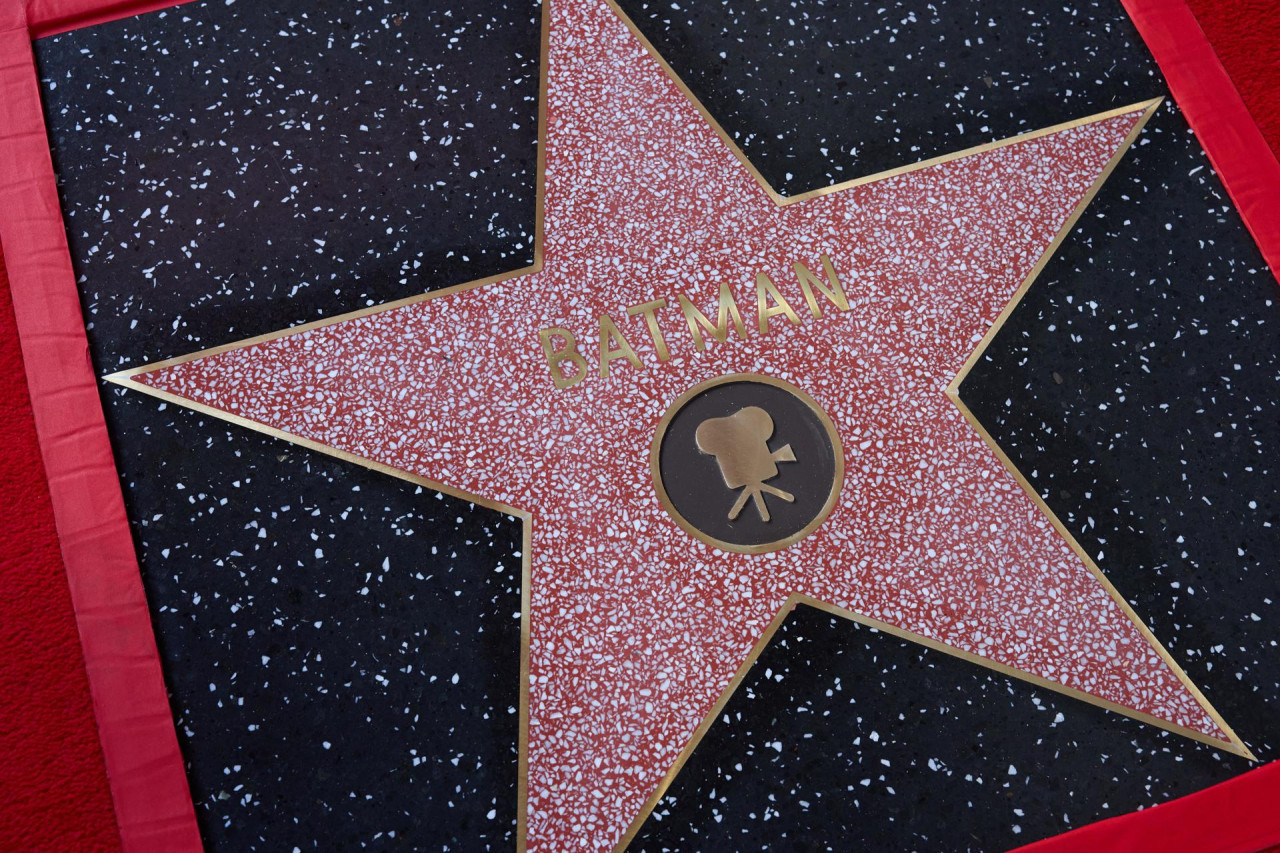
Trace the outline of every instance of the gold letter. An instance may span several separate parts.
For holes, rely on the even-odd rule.
[[[766,273],[760,272],[756,277],[757,300],[758,306],[758,326],[761,334],[767,333],[769,317],[785,314],[793,324],[799,325],[801,320],[794,310],[777,289],[770,277]],[[776,307],[767,307],[767,300],[770,296],[778,303]]]
[[[643,365],[629,343],[609,315],[604,314],[599,316],[599,345],[600,355],[599,374],[601,378],[607,378],[609,374],[609,361],[618,358],[625,358],[634,368],[643,369]],[[615,341],[619,345],[616,349],[611,346]]]
[[[717,342],[724,343],[728,339],[728,323],[730,316],[740,339],[746,339],[745,327],[739,310],[727,284],[723,282],[719,286],[718,316],[716,324],[712,324],[702,312],[698,310],[685,295],[680,295],[678,299],[697,350],[702,351],[706,348],[702,333],[705,329]]]
[[[667,306],[666,298],[661,298],[628,308],[627,312],[629,316],[643,315],[644,319],[658,355],[659,361],[664,362],[668,360],[669,353],[664,336],[656,321],[656,311]]]
[[[574,334],[563,328],[554,327],[540,330],[538,334],[542,348],[547,360],[555,385],[559,389],[564,389],[576,384],[584,379],[586,374],[586,361],[576,349],[576,340]],[[560,365],[564,362],[572,363],[577,369],[571,377]],[[557,351],[552,342],[553,337],[563,339],[566,345]]]
[[[796,262],[793,266],[813,318],[822,317],[822,311],[816,300],[813,290],[815,287],[834,305],[841,311],[849,311],[849,304],[830,258],[824,253],[820,258],[829,282],[830,288],[802,263]]]

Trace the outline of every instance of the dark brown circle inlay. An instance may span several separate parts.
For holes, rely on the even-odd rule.
[[[699,384],[675,401],[659,424],[650,457],[659,501],[685,531],[716,548],[746,553],[760,553],[782,549],[802,539],[819,526],[834,505],[843,479],[843,456],[834,424],[812,399],[800,389],[775,378],[752,374],[735,374]]]

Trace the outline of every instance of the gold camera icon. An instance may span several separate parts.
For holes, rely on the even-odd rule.
[[[727,514],[732,521],[738,517],[749,499],[753,499],[761,520],[768,523],[771,517],[763,495],[767,493],[788,502],[794,502],[794,495],[764,482],[778,476],[778,462],[795,462],[796,458],[790,444],[770,452],[767,442],[774,432],[774,420],[764,409],[750,405],[726,417],[706,419],[698,427],[694,437],[701,452],[715,457],[726,486],[731,490],[743,489]]]

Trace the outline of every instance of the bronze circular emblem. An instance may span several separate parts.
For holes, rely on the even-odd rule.
[[[834,423],[808,394],[781,379],[755,374],[733,374],[701,383],[677,398],[660,421],[651,450],[651,466],[657,494],[664,508],[687,533],[717,548],[742,553],[764,553],[788,547],[814,531],[833,509],[843,481],[843,454]]]

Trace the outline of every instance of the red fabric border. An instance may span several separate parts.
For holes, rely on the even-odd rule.
[[[27,0],[27,16],[31,38],[35,39],[143,13],[181,5],[192,0]]]
[[[1174,99],[1183,112],[1248,227],[1273,273],[1280,274],[1280,165],[1185,0],[1121,0],[1164,75]]]
[[[26,384],[6,272],[0,257],[0,460],[0,622],[0,801],[0,851],[34,850],[37,838],[44,850],[119,853],[120,843],[77,629]]]
[[[123,846],[128,851],[199,850],[200,841],[98,397],[56,193],[30,43],[35,38],[177,4],[186,0],[0,0],[0,227],[35,418]],[[1183,0],[1122,0],[1167,78],[1169,85],[1272,268],[1280,268],[1280,167]],[[1064,850],[1179,850],[1253,851],[1280,841],[1280,818],[1272,816],[1280,796],[1280,766],[1271,765],[1170,804],[1101,822],[1025,848],[1039,852]]]
[[[1280,799],[1280,761],[1268,765],[1183,798],[1145,810],[1108,819],[1021,848],[1015,853],[1061,853],[1121,851],[1128,853],[1167,853],[1171,851],[1196,851],[1200,853],[1260,853],[1280,844],[1280,815],[1276,812]]]
[[[28,20],[20,2],[0,7],[0,230],[34,416],[122,843],[127,851],[177,851],[202,849],[119,484],[90,359],[45,130]]]

